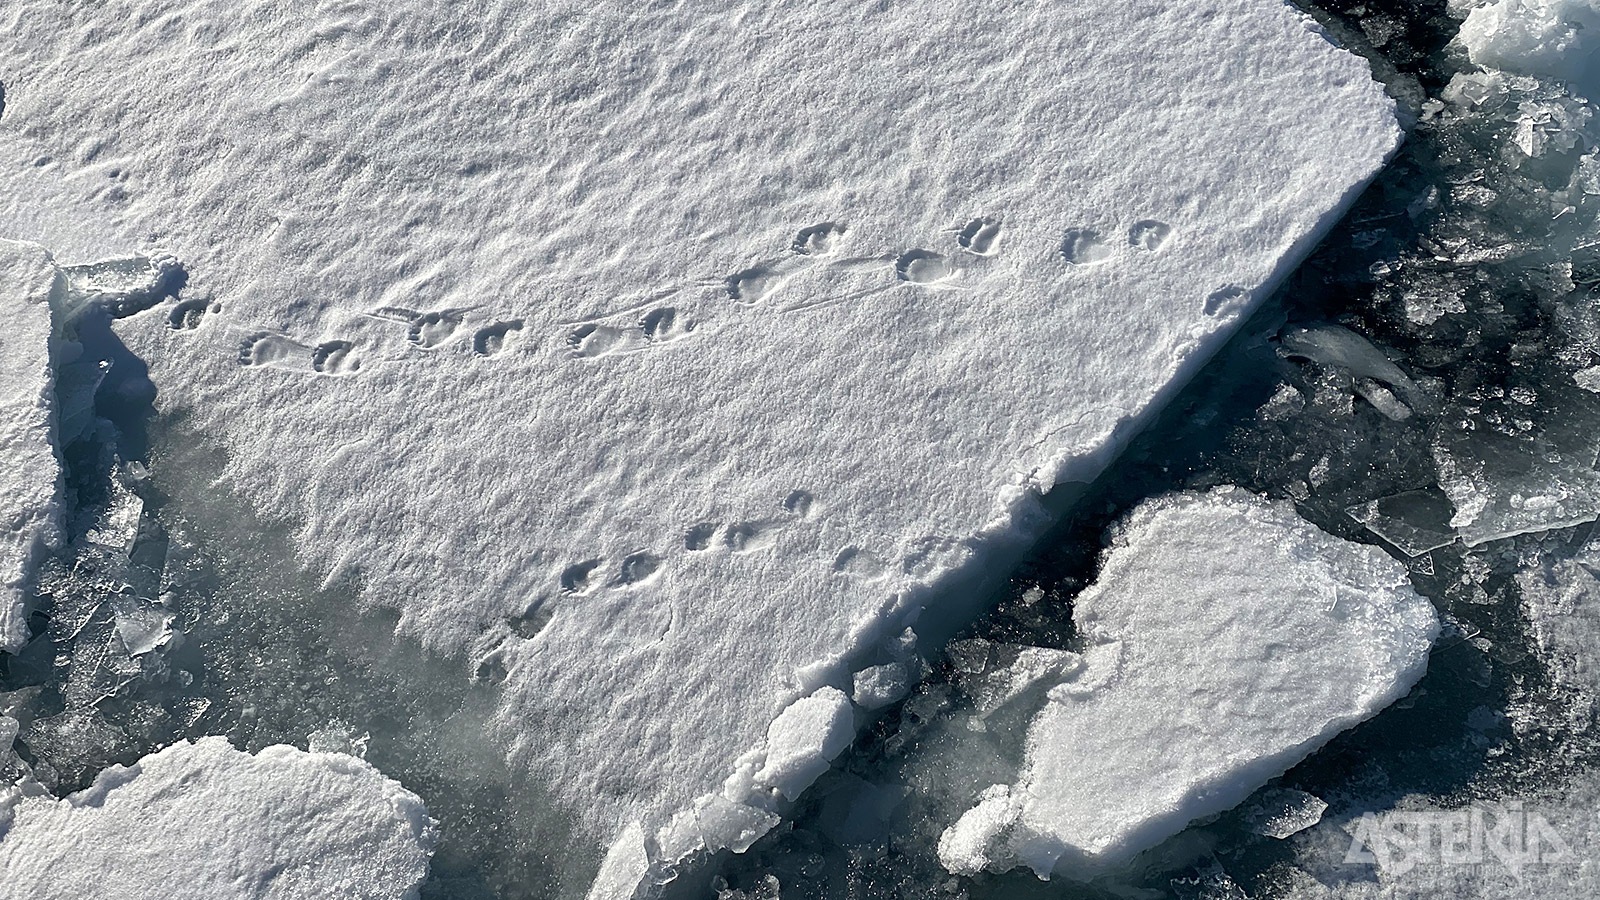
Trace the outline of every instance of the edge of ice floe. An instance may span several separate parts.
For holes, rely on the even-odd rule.
[[[30,640],[26,623],[30,611],[27,599],[36,579],[38,568],[44,559],[58,548],[62,540],[61,527],[63,497],[62,458],[58,439],[55,385],[56,330],[58,325],[55,310],[65,290],[65,279],[47,249],[35,243],[0,238],[0,256],[31,256],[51,273],[51,283],[44,296],[38,300],[24,293],[23,302],[45,302],[51,310],[52,331],[47,352],[49,360],[38,398],[38,408],[43,414],[43,425],[56,464],[54,494],[45,521],[39,524],[20,561],[19,580],[13,584],[0,583],[0,652],[15,653]],[[10,527],[20,527],[25,523],[0,523]]]

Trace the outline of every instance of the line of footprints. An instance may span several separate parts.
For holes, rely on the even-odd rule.
[[[700,288],[717,291],[738,306],[751,306],[776,297],[791,278],[819,264],[841,272],[881,271],[893,275],[882,284],[790,305],[781,311],[795,313],[880,293],[907,284],[938,290],[968,268],[999,254],[1004,230],[1001,219],[982,215],[950,230],[958,249],[949,254],[923,247],[874,256],[844,256],[850,231],[846,223],[828,220],[799,229],[786,251],[722,277],[696,282]],[[684,289],[676,288],[655,294],[628,308],[565,326],[557,341],[575,358],[584,359],[651,350],[694,335],[697,325],[666,301]],[[261,330],[250,333],[238,347],[240,365],[296,370],[326,375],[351,375],[360,371],[362,361],[355,342],[339,338],[308,346],[277,331]],[[1158,253],[1174,234],[1173,226],[1156,219],[1141,219],[1129,227],[1119,241],[1094,228],[1076,227],[1065,230],[1057,254],[1068,267],[1086,267],[1112,260],[1120,251]],[[463,331],[470,309],[421,311],[385,306],[365,315],[402,326],[408,344],[425,350],[440,347]],[[471,350],[480,357],[497,357],[516,346],[526,322],[519,318],[491,322],[471,331]],[[179,301],[170,312],[169,323],[174,331],[196,330],[207,316],[221,312],[221,304],[207,299]],[[1251,297],[1247,290],[1230,284],[1208,294],[1201,309],[1209,317],[1243,310]]]
[[[813,504],[813,495],[803,490],[794,490],[783,500],[782,507],[786,515],[781,517],[732,523],[705,521],[693,525],[684,532],[681,542],[683,551],[697,553],[720,549],[737,554],[763,550],[773,545],[779,529],[787,526],[790,520],[808,518]],[[603,586],[618,587],[642,583],[656,574],[665,562],[665,557],[646,551],[637,551],[615,560],[593,557],[563,567],[557,578],[561,593],[572,595],[588,594]]]

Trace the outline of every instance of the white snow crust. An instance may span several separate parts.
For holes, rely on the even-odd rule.
[[[1122,522],[1097,579],[1074,603],[1074,621],[1095,652],[1085,654],[1086,666],[1058,682],[1028,727],[1025,764],[1018,785],[995,785],[941,837],[939,856],[949,870],[963,874],[1027,865],[1046,878],[1054,871],[1084,878],[1127,861],[1200,818],[1229,809],[1341,732],[1402,697],[1423,674],[1438,625],[1432,605],[1412,590],[1403,567],[1376,548],[1335,539],[1299,518],[1292,508],[1233,488],[1203,494],[1182,494],[1146,502]]]
[[[309,753],[284,745],[269,747],[254,755],[235,750],[223,737],[174,744],[127,767],[115,766],[103,772],[90,788],[60,800],[46,796],[15,800],[9,829],[0,830],[0,898],[11,900],[168,900],[179,896],[217,900],[308,900],[312,898],[391,900],[417,897],[437,836],[421,800],[361,760],[340,753]]]
[[[0,171],[0,229],[27,233],[73,258],[159,246],[181,258],[191,276],[184,298],[119,322],[119,334],[149,364],[161,411],[180,412],[228,457],[216,483],[296,533],[305,566],[402,613],[400,628],[437,651],[469,656],[467,671],[506,671],[500,741],[573,815],[576,834],[607,844],[635,822],[655,847],[690,847],[708,797],[765,808],[804,785],[769,766],[763,740],[787,706],[884,658],[880,641],[903,630],[957,573],[998,572],[1049,520],[1032,498],[1058,482],[1089,479],[1314,243],[1399,143],[1393,107],[1363,61],[1334,47],[1306,17],[1276,0],[1029,2],[998,7],[948,3],[646,6],[616,3],[384,4],[121,0],[81,8],[23,0],[8,21],[6,107],[0,153],[37,164]],[[830,715],[811,745],[837,749]]]
[[[49,301],[57,280],[57,271],[42,247],[0,239],[0,317],[6,325],[0,328],[0,651],[16,652],[28,638],[25,601],[38,560],[60,540],[60,470],[56,452],[54,382],[51,360],[52,319]]]
[[[1542,75],[1568,82],[1577,92],[1590,99],[1600,98],[1600,0],[1497,0],[1470,10],[1457,36],[1475,64],[1528,74]]]

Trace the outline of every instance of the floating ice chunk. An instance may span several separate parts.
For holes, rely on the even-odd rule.
[[[344,755],[307,753],[288,746],[272,746],[252,755],[233,749],[223,737],[175,744],[128,767],[115,766],[103,772],[90,788],[61,800],[41,797],[16,801],[10,828],[0,834],[0,895],[33,900],[73,900],[110,896],[125,900],[162,900],[178,895],[212,898],[415,898],[426,874],[437,832],[420,799],[363,762]]]
[[[733,802],[721,797],[711,797],[700,805],[696,814],[705,848],[714,852],[725,848],[737,853],[743,853],[758,839],[778,824],[780,818],[773,813],[744,804]]]
[[[6,323],[0,330],[0,651],[16,651],[27,639],[25,599],[40,556],[59,541],[60,470],[56,454],[54,386],[51,364],[52,322],[49,300],[57,285],[57,272],[45,250],[32,245],[0,240],[0,318]]]
[[[1328,804],[1320,798],[1307,792],[1291,789],[1278,788],[1265,792],[1251,808],[1245,811],[1245,818],[1249,828],[1254,833],[1281,840],[1312,827],[1318,823],[1328,808]]]
[[[111,495],[100,514],[85,536],[87,541],[124,554],[131,552],[139,531],[140,520],[143,510],[143,500],[129,488],[120,477],[114,475],[110,480],[109,488]]]
[[[1459,30],[1458,40],[1467,48],[1470,58],[1476,64],[1522,73],[1546,76],[1568,82],[1575,90],[1592,100],[1600,96],[1600,0],[1497,0],[1472,10]]]
[[[1451,523],[1453,508],[1448,497],[1438,491],[1429,489],[1404,492],[1351,507],[1346,511],[1351,518],[1410,557],[1418,557],[1430,551],[1454,543],[1457,538]]]
[[[586,900],[631,900],[635,895],[650,866],[649,854],[645,844],[643,828],[637,823],[630,823],[612,843],[586,896]]]
[[[853,711],[849,699],[838,689],[825,686],[813,694],[793,703],[775,718],[768,729],[764,764],[756,777],[759,784],[776,790],[792,801],[827,768],[831,760],[850,743],[854,735]]]
[[[1455,509],[1450,521],[1468,547],[1495,540],[1593,521],[1600,513],[1600,473],[1594,468],[1595,452],[1588,436],[1579,439],[1589,446],[1555,445],[1538,434],[1523,436],[1482,429],[1445,431],[1436,437],[1433,450],[1440,486]]]
[[[222,470],[152,474],[202,483],[294,532],[296,558],[329,582],[359,584],[363,602],[397,604],[402,634],[448,656],[493,647],[501,703],[493,738],[548,790],[584,851],[638,822],[650,838],[723,784],[791,703],[870,664],[883,636],[926,608],[959,617],[952,579],[1001,572],[1050,521],[1035,499],[1058,481],[1094,478],[1178,384],[1194,374],[1360,192],[1401,138],[1392,106],[1364,61],[1336,48],[1308,18],[1278,0],[1092,0],[1048,9],[914,0],[868,11],[847,0],[786,6],[709,0],[690,7],[601,2],[556,15],[536,5],[501,4],[493,20],[458,4],[403,3],[330,29],[325,15],[242,17],[223,42],[194,35],[214,65],[193,66],[190,38],[152,41],[149,18],[99,6],[17,21],[4,65],[29,90],[9,97],[0,143],[13,160],[51,156],[53,166],[0,166],[0,225],[79,251],[95,229],[161,236],[216,302],[189,296],[116,321],[116,333],[151,370],[161,412],[178,411]],[[144,298],[167,292],[154,268],[129,262],[74,274],[83,287]],[[419,46],[437,49],[438,66],[415,65]],[[468,75],[441,90],[442,71]]]
[[[854,675],[852,698],[856,704],[869,712],[889,705],[904,697],[910,689],[910,675],[905,664],[898,662],[890,662],[861,670]]]
[[[1086,876],[1119,863],[1175,834],[1196,819],[1228,809],[1334,736],[1398,699],[1422,676],[1438,623],[1431,605],[1410,588],[1404,568],[1377,549],[1336,539],[1298,518],[1289,505],[1271,503],[1239,490],[1224,489],[1207,494],[1184,494],[1145,503],[1120,526],[1097,581],[1077,599],[1073,616],[1086,640],[1118,648],[1114,656],[1089,660],[1089,668],[1114,668],[1117,674],[1086,690],[1056,693],[1029,726],[1024,770],[1017,786],[992,788],[941,839],[940,857],[953,872],[1028,866],[1044,877],[1053,871]]]

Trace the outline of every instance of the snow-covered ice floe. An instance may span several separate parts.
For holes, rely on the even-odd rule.
[[[172,745],[127,767],[115,766],[103,772],[91,787],[60,800],[45,796],[26,797],[16,787],[0,794],[0,896],[9,900],[165,900],[176,896],[211,900],[303,900],[310,897],[391,900],[417,897],[437,836],[421,800],[361,760],[339,753],[308,753],[289,746],[271,746],[253,755],[233,749],[224,737]]]
[[[227,456],[216,483],[296,534],[304,564],[334,584],[359,584],[363,602],[400,611],[399,629],[501,686],[500,741],[569,810],[577,836],[613,848],[607,877],[702,847],[737,845],[848,740],[852,671],[894,661],[893,641],[959,577],[1001,572],[1049,520],[1035,498],[1058,483],[1089,480],[1295,264],[1383,164],[1401,138],[1393,107],[1363,61],[1335,47],[1307,17],[1276,0],[1032,2],[1001,8],[920,0],[883,9],[835,0],[792,6],[715,2],[661,9],[614,3],[320,4],[283,16],[274,7],[130,0],[110,7],[31,7],[8,38],[4,155],[37,163],[0,172],[0,228],[50,243],[64,260],[156,245],[177,255],[191,276],[184,294],[116,324],[161,391],[157,402]],[[887,703],[894,686],[865,676],[862,700]]]
[[[0,346],[0,651],[14,652],[28,639],[25,602],[39,558],[60,542],[60,468],[56,454],[54,379],[51,363],[52,324],[50,298],[57,287],[58,274],[47,253],[37,246],[0,239]]]
[[[1050,685],[1047,702],[1028,727],[1025,764],[1018,784],[994,786],[940,838],[939,854],[946,867],[961,874],[1027,865],[1044,878],[1056,871],[1084,878],[1117,866],[1202,818],[1231,808],[1338,734],[1404,696],[1423,674],[1438,624],[1432,605],[1410,587],[1405,568],[1376,548],[1334,538],[1299,518],[1292,508],[1233,488],[1203,494],[1183,494],[1145,502],[1120,525],[1096,582],[1075,601],[1074,620],[1087,647],[1078,663]]]

